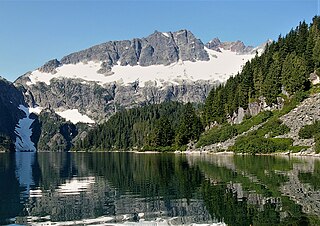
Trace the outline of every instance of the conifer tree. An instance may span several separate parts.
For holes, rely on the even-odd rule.
[[[307,70],[306,63],[304,59],[296,55],[295,51],[294,53],[289,54],[286,58],[283,64],[282,71],[282,83],[284,86],[286,91],[291,95],[298,91],[304,90],[307,86],[308,81],[307,78]]]
[[[313,50],[313,56],[312,58],[314,62],[315,68],[315,69],[319,69],[320,65],[320,37],[318,37],[315,42],[315,44]]]
[[[196,114],[194,109],[191,103],[187,103],[184,111],[180,121],[176,137],[176,141],[177,145],[183,145],[188,143],[189,141],[198,139],[199,136],[203,129],[202,126],[200,119]]]
[[[277,97],[281,91],[281,80],[280,82],[281,74],[281,66],[280,57],[278,53],[274,53],[273,60],[272,64],[271,64],[264,82],[263,89],[263,95],[266,99],[267,104],[275,103]]]

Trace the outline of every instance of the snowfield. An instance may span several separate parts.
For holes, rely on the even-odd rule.
[[[90,118],[86,115],[81,114],[78,110],[79,109],[70,109],[61,112],[57,111],[56,114],[57,114],[68,121],[73,122],[71,123],[75,124],[79,122],[88,123],[95,123],[95,121]]]
[[[26,114],[26,117],[19,120],[18,124],[17,124],[15,129],[16,139],[15,145],[16,149],[16,151],[20,152],[23,151],[32,151],[32,152],[36,151],[34,144],[31,140],[32,131],[31,126],[34,120],[29,118],[30,114],[29,109],[23,105],[19,105],[19,107],[18,108]]]
[[[61,66],[56,69],[57,73],[53,74],[40,72],[39,70],[33,71],[29,77],[31,81],[26,83],[29,85],[35,84],[38,82],[43,82],[49,85],[52,78],[66,78],[81,79],[85,81],[94,81],[101,85],[115,82],[120,84],[127,85],[134,82],[139,81],[139,86],[142,87],[148,82],[152,82],[157,86],[162,86],[167,83],[177,84],[182,81],[193,81],[204,80],[225,82],[229,77],[238,73],[242,68],[245,63],[253,58],[256,54],[241,55],[231,51],[221,49],[221,52],[219,52],[205,48],[209,55],[210,59],[209,61],[198,61],[194,62],[188,61],[181,61],[168,65],[155,65],[143,67],[139,65],[133,66],[125,66],[115,65],[112,69],[112,75],[107,75],[96,73],[101,67],[101,62],[95,62],[91,61],[86,63],[81,62],[76,64],[66,64]]]

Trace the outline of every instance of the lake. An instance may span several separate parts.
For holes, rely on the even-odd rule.
[[[0,153],[0,225],[9,224],[32,225],[177,225],[185,224],[219,225],[320,225],[320,160],[312,157],[294,157],[213,155],[147,154],[121,152],[107,153]]]

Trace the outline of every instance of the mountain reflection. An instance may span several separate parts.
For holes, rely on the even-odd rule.
[[[32,185],[34,185],[33,175],[32,167],[34,166],[34,162],[36,153],[34,152],[15,152],[16,172],[15,170],[16,176],[16,177],[20,185],[20,188],[24,189],[23,190],[23,196],[28,197],[30,193],[30,189]]]
[[[319,183],[320,161],[316,159],[304,158],[283,158],[267,156],[229,156],[207,155],[191,156],[168,154],[138,154],[121,152],[119,153],[30,153],[0,154],[0,179],[6,183],[0,183],[0,224],[58,224],[67,225],[76,222],[81,225],[92,224],[113,224],[129,222],[175,224],[209,223],[215,225],[219,222],[223,222],[229,225],[319,225],[320,188]]]

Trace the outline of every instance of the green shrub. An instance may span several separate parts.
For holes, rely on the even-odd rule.
[[[320,121],[317,121],[310,125],[307,125],[301,128],[299,132],[299,137],[303,139],[309,139],[316,135],[316,134],[320,133]]]
[[[299,132],[299,137],[303,139],[307,139],[314,138],[315,142],[315,151],[316,153],[320,153],[320,121],[315,121],[313,124],[309,125],[307,125],[301,128]]]
[[[257,130],[251,133],[251,135],[255,135],[260,137],[264,137],[267,133],[269,137],[275,137],[289,132],[291,130],[284,124],[282,124],[282,121],[276,117],[275,117],[273,118],[272,118],[261,127]]]
[[[236,124],[232,125],[230,124],[226,124],[220,127],[216,127],[212,129],[201,135],[197,144],[196,147],[199,147],[208,145],[220,142],[223,142],[231,138],[249,130],[251,127],[262,123],[263,122],[264,122],[273,115],[271,111],[264,111],[253,117],[248,118],[244,120],[241,124]]]
[[[299,91],[300,92],[296,92],[292,97],[292,98],[287,100],[284,106],[278,113],[278,115],[279,117],[288,113],[292,110],[300,103],[309,96],[307,92]]]
[[[241,137],[237,139],[234,146],[229,149],[237,153],[248,153],[252,154],[263,153],[273,153],[279,151],[283,151],[287,150],[289,146],[291,146],[293,142],[292,139],[286,139],[288,138],[283,139],[277,138],[267,138],[255,136],[244,136],[246,137]]]
[[[314,138],[315,140],[315,151],[316,153],[320,153],[320,134],[318,134],[320,133],[316,134]]]
[[[287,149],[292,153],[297,153],[304,149],[306,149],[310,147],[308,146],[291,146]]]
[[[229,124],[227,124],[221,127],[217,127],[212,129],[200,136],[199,140],[196,146],[199,147],[208,145],[213,144],[218,142],[222,142],[238,134],[236,128],[233,126]]]
[[[268,119],[273,116],[273,113],[270,111],[264,111],[255,116],[243,121],[241,124],[235,125],[236,128],[238,132],[238,134],[242,134],[244,132],[248,131],[252,126],[260,124],[264,122]]]

